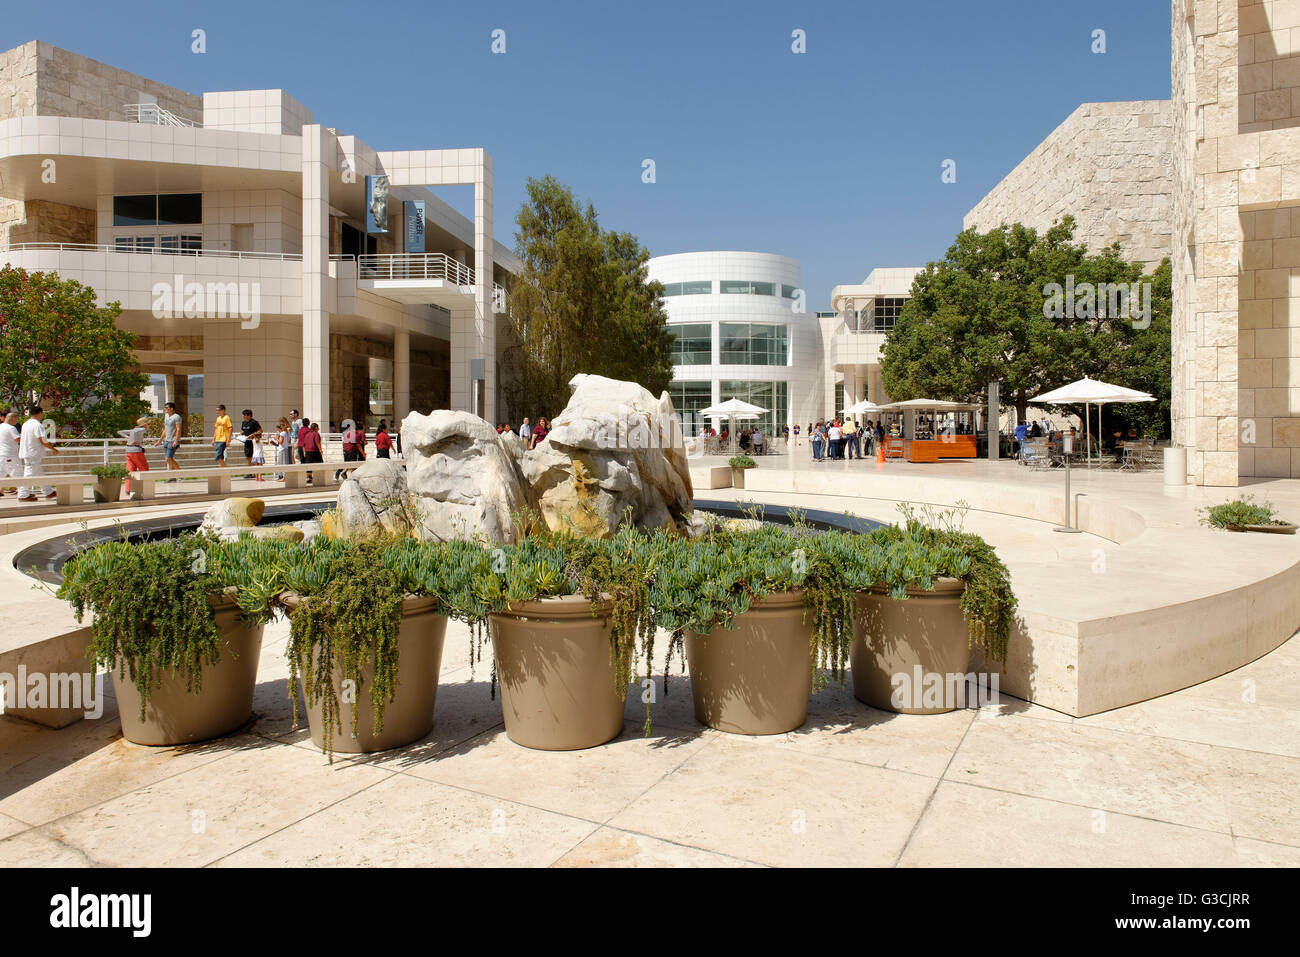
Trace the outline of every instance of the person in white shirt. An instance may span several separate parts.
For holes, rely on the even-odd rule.
[[[19,415],[17,411],[11,409],[6,412],[0,425],[0,480],[21,475],[21,465],[19,451],[21,435],[18,425]],[[4,491],[0,491],[1,497]]]
[[[518,434],[521,441],[527,446],[530,442],[532,431],[529,418],[524,418]]]
[[[29,410],[29,418],[24,424],[20,433],[19,456],[23,463],[23,477],[41,475],[43,459],[48,451],[56,455],[60,452],[45,436],[43,424],[44,411],[39,405],[32,405]],[[18,490],[19,501],[33,502],[38,500],[38,490],[34,487],[20,486]],[[52,486],[44,486],[39,493],[48,499],[55,498],[56,494]]]

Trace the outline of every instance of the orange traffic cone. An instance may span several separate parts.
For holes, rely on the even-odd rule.
[[[883,441],[877,441],[877,463],[885,463],[886,459],[884,443]]]

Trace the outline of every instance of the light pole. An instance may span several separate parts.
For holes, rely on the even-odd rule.
[[[1065,461],[1065,492],[1064,496],[1065,506],[1064,525],[1053,527],[1054,531],[1064,533],[1080,533],[1080,529],[1072,526],[1071,515],[1071,480],[1070,457],[1073,451],[1073,436],[1067,433],[1062,433],[1062,450]]]

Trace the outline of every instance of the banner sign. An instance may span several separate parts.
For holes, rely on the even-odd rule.
[[[387,175],[367,175],[366,180],[366,230],[367,234],[384,233],[388,232],[388,205],[389,179]]]
[[[405,202],[405,252],[412,253],[425,253],[425,200],[420,200]]]

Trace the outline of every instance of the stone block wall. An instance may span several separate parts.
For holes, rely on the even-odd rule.
[[[985,230],[1017,222],[1042,230],[1068,213],[1077,219],[1075,239],[1095,251],[1118,240],[1126,258],[1143,263],[1149,270],[1171,253],[1172,205],[1170,174],[1173,113],[1169,100],[1083,103],[964,217],[964,227]]]

